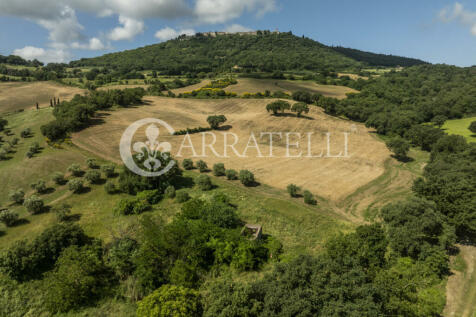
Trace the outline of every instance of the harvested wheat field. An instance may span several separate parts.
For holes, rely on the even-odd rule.
[[[293,115],[275,117],[266,112],[265,107],[270,100],[237,99],[215,100],[198,100],[149,97],[145,99],[149,105],[131,109],[121,109],[103,117],[106,123],[88,128],[73,136],[73,142],[83,148],[107,159],[120,162],[119,141],[124,130],[134,121],[146,118],[158,118],[167,122],[176,130],[207,126],[206,119],[209,115],[224,114],[228,119],[224,127],[229,129],[215,132],[216,141],[213,147],[216,154],[208,147],[203,154],[203,143],[208,144],[213,141],[210,134],[194,134],[190,136],[193,146],[180,150],[186,136],[180,135],[171,136],[164,128],[160,129],[159,141],[172,143],[172,156],[180,160],[185,158],[204,159],[211,168],[214,163],[223,162],[227,168],[239,169],[248,169],[255,173],[258,181],[282,189],[291,183],[310,190],[323,197],[336,200],[346,197],[360,187],[375,179],[384,172],[384,162],[390,154],[383,143],[377,140],[364,126],[329,116],[316,107],[312,107],[306,118],[298,118]],[[286,138],[284,134],[281,140],[276,134],[273,139],[273,157],[269,157],[271,148],[268,136],[259,137],[262,132],[279,132],[294,132],[302,134],[299,147],[290,145],[288,154],[286,148]],[[327,157],[327,139],[325,135],[330,132],[330,155],[335,156],[345,151],[345,138],[344,133],[348,133],[348,157]],[[145,126],[137,132],[134,141],[146,141]],[[234,133],[239,139],[235,146],[236,152],[228,146],[225,158],[224,144],[234,144],[234,136],[229,133]],[[289,138],[289,144],[297,142],[299,137],[293,133]],[[259,147],[249,138],[253,132]],[[288,157],[286,155],[295,156],[302,152],[302,158]],[[193,149],[201,157],[193,157]],[[309,142],[307,133],[313,133]]]
[[[53,97],[60,98],[60,100],[70,100],[74,95],[83,93],[86,91],[77,87],[65,86],[51,82],[40,82],[26,83],[15,82],[13,83],[0,83],[0,112],[8,112],[17,110],[34,108],[37,101],[41,107],[49,107],[50,101]]]
[[[289,80],[259,79],[243,78],[238,80],[237,84],[228,86],[224,91],[234,92],[241,95],[247,92],[250,93],[265,92],[265,90],[269,90],[270,92],[281,91],[291,94],[292,92],[300,90],[312,93],[320,93],[325,96],[341,99],[345,98],[347,93],[357,92],[356,90],[343,86],[321,85],[308,81],[287,81]]]

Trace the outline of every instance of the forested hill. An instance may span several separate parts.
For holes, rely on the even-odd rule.
[[[367,64],[345,56],[332,48],[307,38],[294,36],[290,33],[284,33],[258,32],[257,35],[226,34],[214,37],[201,34],[191,37],[182,36],[173,40],[132,50],[71,62],[71,66],[107,66],[122,69],[126,71],[137,70],[155,70],[172,75],[189,73],[229,71],[232,67],[237,66],[244,70],[269,72],[291,70],[309,70],[313,71],[334,70],[358,70]]]
[[[333,48],[335,51],[355,60],[368,64],[370,66],[382,66],[393,67],[400,66],[405,67],[419,65],[428,63],[418,59],[382,54],[378,54],[359,50],[350,48],[346,48],[338,46]]]

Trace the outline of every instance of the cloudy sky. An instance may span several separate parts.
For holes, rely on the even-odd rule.
[[[238,31],[264,29],[290,31],[297,35],[304,35],[329,45],[338,45],[376,52],[420,58],[435,63],[443,63],[467,66],[476,65],[476,0],[449,1],[443,0],[402,0],[398,1],[364,0],[360,1],[350,0],[0,0],[0,55],[16,54],[28,59],[36,58],[45,62],[65,62],[83,57],[90,57],[165,41],[181,34],[209,31]]]

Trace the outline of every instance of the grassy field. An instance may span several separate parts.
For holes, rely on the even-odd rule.
[[[137,217],[114,216],[113,211],[114,206],[124,195],[106,195],[102,185],[88,185],[89,189],[86,193],[74,195],[69,192],[66,186],[55,185],[51,180],[51,176],[55,171],[65,172],[68,166],[75,162],[81,164],[86,171],[85,159],[94,155],[72,145],[63,145],[62,149],[50,148],[39,133],[39,126],[52,119],[51,109],[44,109],[39,112],[32,110],[6,116],[15,135],[19,135],[20,130],[25,127],[30,127],[34,133],[33,138],[22,139],[9,160],[0,162],[0,178],[6,182],[0,193],[0,205],[5,206],[21,215],[22,224],[11,228],[6,228],[1,225],[0,249],[5,249],[15,241],[25,238],[31,238],[56,221],[52,212],[47,212],[37,215],[29,215],[23,206],[15,205],[8,201],[8,192],[13,189],[23,188],[29,197],[32,193],[28,184],[40,179],[47,181],[51,191],[41,196],[49,207],[65,202],[73,206],[72,212],[88,234],[109,241],[115,233],[125,230],[136,222]],[[317,252],[328,237],[342,231],[350,230],[353,226],[326,206],[309,206],[297,199],[292,199],[283,191],[263,185],[255,188],[245,188],[241,184],[214,177],[213,181],[218,187],[205,195],[211,195],[215,191],[223,191],[232,197],[232,202],[238,206],[238,213],[246,222],[262,224],[265,232],[277,236],[283,243],[286,250],[286,256],[292,256],[303,252],[308,253]],[[154,208],[152,213],[160,215],[169,221],[181,206],[173,200],[165,199]],[[24,157],[29,145],[36,140],[43,148],[41,153],[30,159]],[[192,196],[203,196],[202,192],[194,187],[187,189]],[[198,174],[194,172],[186,172],[183,176],[193,180]],[[106,162],[98,158],[99,163]]]
[[[458,245],[459,250],[459,254],[452,258],[451,263],[452,274],[448,279],[447,286],[447,303],[443,315],[446,317],[472,317],[476,316],[476,272],[475,268],[476,264],[476,246]]]
[[[0,113],[9,112],[24,109],[33,109],[38,101],[40,107],[50,107],[50,101],[53,97],[60,98],[60,100],[70,99],[75,95],[84,93],[85,90],[69,86],[65,86],[52,82],[15,82],[11,83],[0,83]]]
[[[450,134],[454,134],[464,136],[468,142],[476,142],[476,134],[472,133],[468,128],[471,123],[471,122],[476,121],[476,117],[471,117],[467,118],[452,120],[447,120],[443,126],[443,131],[444,129],[446,133]]]

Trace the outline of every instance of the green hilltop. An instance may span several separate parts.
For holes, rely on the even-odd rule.
[[[357,71],[366,66],[391,66],[408,65],[408,59],[395,56],[386,56],[382,64],[382,55],[365,52],[365,59],[358,58],[353,54],[339,48],[330,47],[308,38],[295,36],[290,32],[284,33],[264,31],[237,33],[232,34],[223,32],[199,33],[193,36],[187,36],[183,35],[175,39],[162,43],[93,58],[89,58],[71,62],[71,66],[81,67],[88,66],[104,66],[127,70],[154,70],[170,75],[179,75],[189,73],[229,71],[234,68],[243,71],[253,72],[296,71],[342,71],[346,70]],[[413,64],[423,64],[423,61],[413,60]]]

